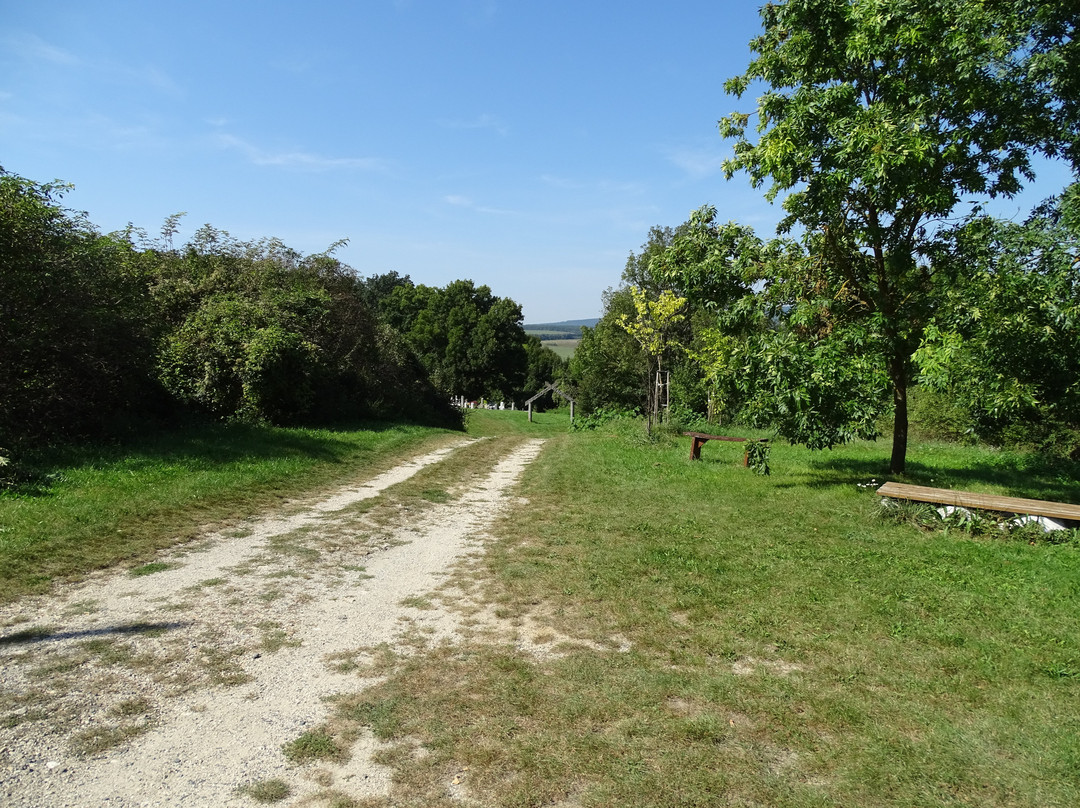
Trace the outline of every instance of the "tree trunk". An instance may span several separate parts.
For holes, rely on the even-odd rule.
[[[647,433],[651,438],[653,430],[654,415],[655,379],[652,357],[649,357],[647,364],[647,372],[645,381],[647,397],[646,405],[647,413]]]
[[[892,450],[889,472],[895,474],[904,474],[906,466],[906,453],[908,438],[907,378],[908,372],[906,357],[896,356],[890,363],[890,375],[893,387],[894,407],[894,420]]]

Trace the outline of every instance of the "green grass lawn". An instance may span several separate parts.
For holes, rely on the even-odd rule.
[[[423,441],[440,440],[445,430],[375,423],[352,429],[295,429],[234,425],[206,425],[155,434],[135,443],[55,451],[29,459],[37,474],[15,491],[0,491],[0,602],[31,592],[45,591],[54,581],[79,576],[90,570],[122,564],[134,565],[150,558],[158,550],[195,537],[211,525],[250,515],[358,473],[373,473],[416,449]]]
[[[883,516],[873,488],[883,480],[889,445],[864,443],[820,453],[774,443],[768,478],[742,468],[740,445],[710,442],[697,463],[689,460],[689,439],[671,433],[648,439],[637,422],[613,422],[591,432],[571,433],[567,414],[471,411],[469,434],[494,438],[479,445],[486,466],[525,437],[545,437],[548,445],[521,482],[522,504],[500,522],[470,584],[502,628],[551,652],[538,658],[510,642],[477,635],[380,664],[385,682],[339,699],[327,733],[347,740],[365,725],[391,744],[379,756],[398,770],[392,805],[457,806],[446,785],[456,776],[480,804],[506,806],[1068,806],[1080,805],[1080,545],[1072,533],[1061,543],[953,528],[928,530]],[[127,446],[39,458],[37,485],[0,495],[0,598],[9,599],[93,568],[149,562],[155,550],[203,529],[359,474],[373,473],[453,434],[437,430],[375,424],[370,430],[330,431],[219,427],[184,431]],[[934,443],[911,445],[908,482],[1080,503],[1080,467],[1031,455]],[[417,496],[430,499],[456,482],[449,464],[414,482]]]
[[[550,349],[559,356],[564,359],[568,359],[572,357],[581,339],[553,339],[544,341],[543,346]]]
[[[488,596],[507,626],[528,615],[552,635],[573,639],[548,660],[479,639],[402,661],[388,681],[354,698],[347,707],[382,738],[406,744],[384,756],[399,767],[401,805],[448,805],[444,772],[465,770],[473,793],[492,805],[671,806],[1072,806],[1080,804],[1080,546],[919,527],[883,518],[874,488],[888,459],[887,441],[816,453],[775,445],[769,478],[742,469],[739,446],[707,443],[701,463],[689,461],[689,439],[671,436],[648,442],[638,425],[612,424],[590,433],[555,434],[521,486],[530,502],[502,524],[485,560]],[[908,480],[1079,502],[1076,465],[1050,465],[1030,456],[946,445],[913,444]],[[509,413],[485,413],[484,429],[492,432]],[[421,739],[429,754],[408,753],[413,738]]]

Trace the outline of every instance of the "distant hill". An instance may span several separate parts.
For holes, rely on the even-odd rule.
[[[580,339],[582,326],[593,327],[598,323],[599,318],[588,318],[590,319],[569,320],[551,323],[525,324],[523,327],[527,334],[537,335],[542,341],[553,340]]]

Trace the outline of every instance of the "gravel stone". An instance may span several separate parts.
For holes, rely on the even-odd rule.
[[[0,697],[0,804],[14,808],[186,806],[255,806],[237,787],[272,778],[288,782],[292,793],[277,806],[305,804],[330,781],[334,790],[357,800],[389,794],[389,770],[370,761],[379,744],[362,736],[344,764],[294,764],[285,759],[281,747],[328,717],[327,696],[358,691],[378,680],[335,669],[330,656],[382,644],[402,648],[404,633],[420,630],[433,641],[458,638],[458,619],[432,600],[419,609],[402,604],[432,592],[453,566],[482,550],[487,529],[502,510],[520,501],[508,495],[526,465],[539,454],[543,441],[530,441],[518,447],[455,501],[399,511],[394,530],[365,522],[353,507],[435,463],[446,462],[468,439],[404,463],[377,477],[333,491],[316,502],[286,504],[281,510],[162,555],[168,569],[134,578],[125,570],[110,570],[43,596],[0,607]]]

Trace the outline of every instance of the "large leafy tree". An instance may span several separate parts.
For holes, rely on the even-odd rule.
[[[807,293],[804,281],[810,256],[797,240],[777,238],[762,242],[750,228],[733,223],[717,224],[715,208],[708,205],[694,212],[666,248],[650,261],[651,274],[686,295],[697,309],[687,352],[696,364],[708,391],[710,417],[733,414],[757,426],[772,427],[792,440],[818,448],[859,437],[873,437],[880,408],[873,403],[885,386],[883,375],[862,355],[872,335],[850,326],[841,332],[831,328],[837,311],[836,301],[823,301]]]
[[[577,401],[586,412],[607,408],[638,410],[645,405],[645,392],[649,383],[649,360],[637,342],[621,325],[623,318],[637,315],[630,287],[606,290],[603,295],[604,314],[593,328],[583,327],[581,340],[569,362],[569,373],[576,393]]]
[[[524,347],[527,360],[526,372],[521,391],[526,399],[544,387],[547,383],[562,381],[567,369],[568,362],[544,344],[536,335],[527,335]],[[542,402],[546,405],[554,402],[554,397],[550,392],[536,403]]]
[[[520,305],[510,299],[495,296],[486,285],[476,286],[471,280],[457,280],[440,289],[406,282],[397,284],[382,306],[392,326],[400,331],[427,371],[436,387],[447,396],[460,395],[470,398],[512,399],[522,390],[528,362],[524,345],[526,341]]]
[[[651,433],[653,421],[659,417],[662,404],[666,405],[659,388],[661,384],[670,384],[661,375],[664,371],[663,358],[679,342],[674,339],[677,328],[686,318],[685,307],[686,299],[676,295],[669,289],[663,290],[654,298],[638,287],[633,286],[629,289],[634,308],[634,315],[620,315],[619,324],[639,345],[649,360],[648,409],[648,427]]]
[[[817,328],[805,329],[815,345],[825,338],[842,338],[861,355],[876,354],[888,376],[894,416],[891,471],[904,471],[908,430],[907,391],[913,375],[912,359],[934,305],[933,265],[926,259],[937,236],[937,225],[965,199],[1012,195],[1032,176],[1031,152],[1063,153],[1075,148],[1076,130],[1072,104],[1062,94],[1076,83],[1061,59],[1080,13],[1072,3],[1050,2],[1048,11],[1034,2],[949,0],[789,0],[762,7],[763,33],[750,43],[754,56],[745,73],[728,81],[725,89],[740,97],[759,81],[765,88],[756,105],[757,124],[750,130],[751,114],[737,112],[720,121],[721,134],[736,141],[726,173],[746,172],[755,188],[768,184],[768,199],[784,194],[782,232],[795,228],[805,234],[808,259],[785,267],[779,280],[802,310],[805,323],[817,319]],[[821,402],[815,412],[823,435],[846,433],[835,428],[846,413]],[[769,371],[797,390],[806,366],[796,362],[791,376],[778,364]],[[835,366],[849,352],[820,350],[821,362]]]
[[[1039,208],[1022,224],[977,216],[956,228],[937,264],[967,277],[964,287],[947,283],[939,307],[917,354],[921,383],[944,393],[969,418],[968,427],[983,437],[1017,440],[1080,456],[1080,291],[1080,184]]]

